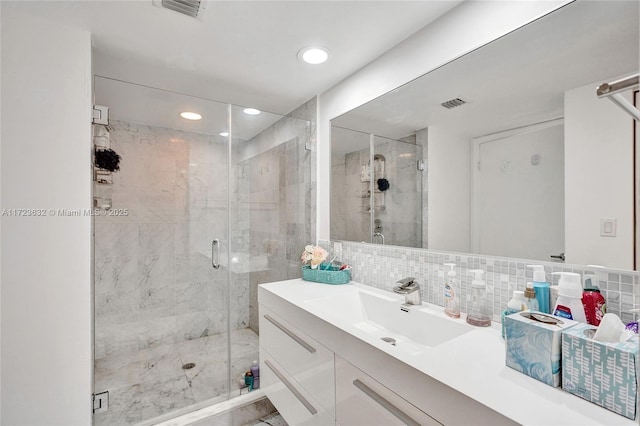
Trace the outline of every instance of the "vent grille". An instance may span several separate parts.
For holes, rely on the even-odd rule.
[[[198,17],[201,10],[202,0],[161,0],[160,6],[174,11],[194,18]]]
[[[446,107],[444,108],[451,109],[457,107],[466,103],[465,101],[459,98],[455,98],[442,103],[441,106]]]

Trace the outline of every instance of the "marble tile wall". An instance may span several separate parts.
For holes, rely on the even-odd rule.
[[[532,270],[525,267],[532,262],[522,259],[450,253],[410,248],[383,246],[342,241],[343,261],[353,267],[352,278],[356,282],[391,291],[397,280],[410,276],[416,277],[421,284],[424,301],[444,307],[443,285],[445,276],[444,263],[452,262],[457,264],[456,270],[461,286],[460,292],[461,312],[467,312],[470,283],[473,278],[469,269],[484,269],[488,291],[487,296],[492,307],[494,321],[500,321],[500,312],[504,310],[514,290],[524,290],[527,281],[532,281]],[[588,266],[536,261],[532,263],[543,265],[548,280],[553,284],[557,284],[559,278],[550,274],[559,271],[596,274],[601,292],[607,300],[607,311],[615,313],[625,322],[632,321],[633,315],[627,312],[640,302],[640,272],[594,268]]]
[[[315,165],[315,120],[316,98],[313,98],[263,131],[246,144],[253,151],[244,155],[240,168],[240,178],[238,183],[245,205],[243,209],[248,215],[248,252],[254,261],[254,266],[249,273],[250,284],[249,325],[254,331],[258,332],[257,286],[262,283],[301,277],[300,255],[305,245],[315,241],[314,215],[315,195],[315,173],[311,173]],[[264,147],[256,151],[255,145]]]
[[[112,185],[95,184],[95,194],[112,199],[112,208],[108,215],[95,217],[95,334],[96,358],[135,352],[156,346],[220,333],[226,330],[226,269],[213,270],[210,261],[211,237],[226,238],[227,177],[227,146],[224,138],[112,120],[111,147],[121,156],[120,171],[114,173]],[[232,328],[244,328],[248,322],[248,309],[235,317]],[[248,293],[248,275],[233,287],[237,293]]]

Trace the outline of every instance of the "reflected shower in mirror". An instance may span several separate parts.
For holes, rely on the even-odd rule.
[[[360,241],[414,247],[423,247],[422,234],[422,173],[416,167],[418,161],[422,160],[422,146],[415,144],[415,137],[400,141],[346,129],[333,127],[332,138],[341,141],[332,152],[331,209],[331,217],[336,219],[331,221],[331,235],[342,235],[344,240]]]
[[[638,210],[633,187],[638,179],[634,162],[634,120],[609,100],[598,98],[595,90],[600,84],[639,74],[639,2],[578,0],[353,110],[332,120],[332,193],[331,239],[382,243],[374,239],[376,219],[380,219],[386,244],[459,252],[600,265],[622,269],[635,269],[634,204]],[[390,186],[384,193],[384,201],[364,198],[375,184],[362,181],[365,166],[372,164],[379,139],[397,147],[413,144],[412,177],[405,176],[400,183],[388,178]],[[386,171],[401,159],[384,152]],[[389,200],[396,200],[404,207],[391,215]],[[620,94],[633,103],[635,87]],[[346,180],[350,173],[361,180],[352,185]],[[413,202],[408,202],[410,191],[415,193]],[[410,226],[406,219],[415,216]],[[369,169],[372,179],[376,171]]]

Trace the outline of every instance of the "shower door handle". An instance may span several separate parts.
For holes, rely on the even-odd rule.
[[[220,242],[217,238],[212,240],[212,246],[211,250],[212,250],[211,256],[212,266],[215,270],[220,268],[219,258],[220,254]]]

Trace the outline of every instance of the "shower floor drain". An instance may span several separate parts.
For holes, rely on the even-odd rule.
[[[187,363],[182,366],[182,369],[186,369],[185,370],[194,368],[197,365],[194,363]]]

